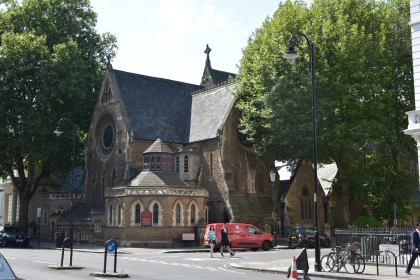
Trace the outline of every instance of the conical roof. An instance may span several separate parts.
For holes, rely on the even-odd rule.
[[[130,186],[143,187],[189,187],[187,183],[186,183],[180,178],[175,174],[171,172],[151,172],[143,171],[135,178],[129,183]]]
[[[173,153],[169,147],[159,138],[147,149],[147,150],[143,152],[144,154],[147,153]]]

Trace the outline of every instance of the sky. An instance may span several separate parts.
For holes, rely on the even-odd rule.
[[[272,16],[278,7],[281,0],[149,0],[91,0],[91,4],[98,17],[97,29],[99,33],[108,32],[117,36],[119,49],[116,58],[111,62],[114,69],[173,80],[196,84],[200,83],[206,59],[204,52],[207,43],[212,50],[210,54],[212,68],[228,72],[236,73],[242,56],[242,49],[246,47],[248,39],[257,28],[261,27],[265,19]]]

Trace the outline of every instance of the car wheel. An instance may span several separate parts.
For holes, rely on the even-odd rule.
[[[262,244],[262,249],[265,251],[269,251],[271,249],[271,245],[268,241],[264,241]]]
[[[305,240],[303,240],[300,245],[302,248],[308,248],[309,246],[309,242]]]
[[[323,244],[322,244],[324,248],[327,248],[331,246],[331,241],[327,239],[326,238],[323,242]]]
[[[288,246],[290,249],[294,249],[294,248],[291,242],[288,242]]]
[[[5,238],[3,238],[2,243],[2,247],[7,247],[7,239]]]

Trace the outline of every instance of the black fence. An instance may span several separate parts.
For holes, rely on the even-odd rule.
[[[379,252],[385,250],[393,251],[397,256],[397,265],[407,265],[411,255],[411,233],[415,230],[415,226],[405,227],[379,228],[361,228],[355,227],[335,229],[336,241],[336,246],[344,247],[350,243],[358,242],[360,245],[356,251],[363,256],[366,262],[375,262]],[[395,261],[381,257],[379,260],[380,263],[391,263]],[[419,267],[419,261],[417,260],[414,265]]]

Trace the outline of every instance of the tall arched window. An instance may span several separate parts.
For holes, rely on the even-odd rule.
[[[105,190],[106,188],[106,176],[104,171],[102,174],[102,179],[101,177],[102,183],[102,189]]]
[[[176,169],[175,171],[178,175],[180,173],[179,166],[179,156],[176,156],[176,162],[175,169]]]
[[[155,168],[155,157],[153,156],[151,156],[151,170],[154,170]]]
[[[155,203],[153,207],[153,224],[158,224],[159,222],[159,207],[157,203]]]
[[[181,208],[179,202],[176,206],[176,224],[180,224],[181,222]]]
[[[167,170],[171,170],[172,166],[171,168],[171,155],[167,155]]]
[[[121,226],[122,209],[122,208],[121,204],[118,205],[117,216],[117,225],[120,226]]]
[[[162,155],[162,170],[166,170],[166,155]]]
[[[312,219],[311,204],[309,191],[307,187],[305,186],[303,186],[301,192],[300,200],[301,204],[301,219],[304,220],[308,220]]]
[[[112,225],[113,221],[113,208],[111,204],[109,208],[108,219],[109,219],[108,222],[109,225]]]
[[[213,176],[213,155],[214,154],[210,153],[210,176]]]
[[[140,204],[137,204],[135,207],[135,224],[140,224],[140,219],[141,209]]]
[[[184,172],[187,173],[188,173],[188,156],[185,156],[184,159]]]
[[[191,205],[191,209],[190,213],[191,215],[190,222],[191,224],[195,224],[196,209],[194,204]]]
[[[92,180],[92,187],[93,199],[94,201],[97,200],[97,193],[96,178],[96,172],[94,172]]]
[[[116,185],[116,171],[117,170],[113,169],[112,174],[112,187],[115,187]]]
[[[161,159],[159,155],[157,156],[156,165],[156,170],[160,170],[160,163]]]
[[[255,177],[256,191],[256,192],[261,193],[263,191],[262,184],[262,173],[261,175],[262,171],[259,169],[257,169]]]

